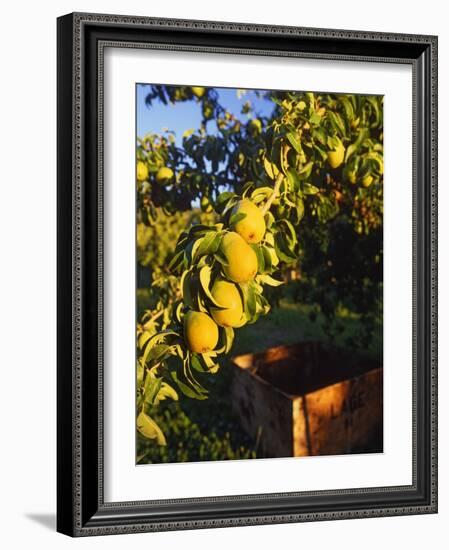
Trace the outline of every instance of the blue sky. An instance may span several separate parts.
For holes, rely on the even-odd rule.
[[[137,84],[137,135],[142,136],[149,132],[158,134],[167,129],[175,132],[177,145],[181,147],[184,130],[199,128],[202,119],[200,103],[193,101],[180,102],[173,105],[164,105],[159,100],[155,100],[150,108],[145,103],[145,98],[150,90],[149,85]],[[255,116],[269,116],[275,105],[269,100],[258,97],[252,90],[246,92],[243,96],[239,98],[236,89],[220,88],[215,88],[219,95],[219,102],[230,112],[242,120],[246,119],[248,115],[241,115],[241,109],[244,103],[249,100],[253,104]],[[212,124],[208,122],[208,131],[213,133]]]

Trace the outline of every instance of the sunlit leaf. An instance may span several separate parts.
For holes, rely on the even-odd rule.
[[[178,386],[181,392],[188,397],[199,400],[203,400],[207,399],[207,395],[200,393],[184,382],[180,380],[178,374],[175,372],[171,372],[171,376]]]
[[[227,307],[220,303],[215,299],[211,293],[210,288],[211,279],[212,271],[209,265],[205,265],[200,271],[199,276],[202,288],[208,299],[216,306],[220,308],[224,308]]]
[[[271,275],[265,274],[258,276],[258,280],[263,283],[273,287],[276,287],[281,286],[285,282],[274,279],[270,276]]]
[[[137,430],[145,437],[149,439],[156,439],[157,443],[162,446],[166,446],[166,440],[164,434],[154,420],[143,411],[137,416]]]
[[[258,265],[258,272],[260,273],[264,272],[265,268],[264,256],[262,251],[262,247],[258,244],[250,244],[251,247],[254,251],[256,253]]]

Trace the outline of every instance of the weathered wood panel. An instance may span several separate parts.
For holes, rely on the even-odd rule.
[[[361,450],[382,451],[382,369],[376,369],[355,378],[326,387],[293,400],[293,434],[294,456],[345,454]]]
[[[293,402],[289,397],[278,391],[273,391],[272,385],[247,370],[238,368],[235,371],[231,388],[233,410],[239,417],[242,425],[246,432],[260,442],[261,447],[267,456],[286,457],[292,455],[293,409]]]

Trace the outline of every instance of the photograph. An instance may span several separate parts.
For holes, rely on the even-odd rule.
[[[321,91],[243,89],[139,82],[135,88],[136,165],[135,170],[136,204],[136,369],[128,374],[136,379],[136,465],[149,464],[383,453],[383,96]]]

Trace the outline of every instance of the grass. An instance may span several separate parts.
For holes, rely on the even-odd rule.
[[[280,299],[279,306],[274,308],[269,314],[258,319],[257,324],[247,325],[236,331],[236,335],[232,352],[234,354],[259,352],[278,345],[288,345],[307,340],[316,340],[327,341],[329,337],[323,329],[324,317],[312,306],[295,303],[288,297]],[[335,343],[346,347],[348,338],[355,336],[360,327],[360,321],[358,316],[346,310],[338,312],[335,324],[339,327],[338,334],[335,338]],[[368,349],[369,354],[374,357],[380,357],[382,348],[382,328],[379,324]]]

